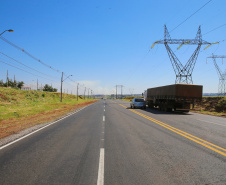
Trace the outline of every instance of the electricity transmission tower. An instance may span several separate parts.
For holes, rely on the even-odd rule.
[[[202,45],[210,45],[206,47],[206,48],[210,46],[212,44],[217,44],[215,43],[210,43],[206,41],[202,40],[201,29],[201,28],[199,25],[198,31],[196,35],[195,39],[171,39],[170,35],[167,29],[166,24],[164,27],[164,40],[162,40],[154,42],[151,48],[153,48],[155,44],[164,44],[166,48],[168,54],[175,73],[176,75],[176,79],[175,83],[182,83],[193,84],[192,77],[192,73],[198,56],[200,49]],[[197,47],[193,53],[192,55],[184,66],[182,64],[170,47],[169,44],[180,44],[180,46],[176,49],[180,49],[184,44],[189,45],[197,45]]]
[[[117,85],[115,86],[116,88],[116,99],[118,99],[117,88],[120,87],[121,89],[121,98],[119,99],[122,99],[122,90],[124,86],[122,85]]]
[[[216,61],[217,58],[221,58],[222,60],[222,64],[223,62],[223,58],[226,58],[226,56],[221,56],[212,54],[212,56],[206,58],[212,58],[213,60],[213,62],[217,71],[219,78],[218,93],[219,96],[224,96],[226,95],[225,86],[226,76],[226,72],[224,73],[221,71]]]

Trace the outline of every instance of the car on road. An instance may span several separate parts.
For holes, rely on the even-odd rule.
[[[130,106],[132,108],[141,108],[146,109],[146,103],[144,99],[145,98],[135,98],[131,101]]]

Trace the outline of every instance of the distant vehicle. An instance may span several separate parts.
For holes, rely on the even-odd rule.
[[[130,107],[133,108],[141,108],[146,109],[146,103],[144,99],[145,98],[134,98],[130,104]]]
[[[197,100],[201,101],[202,97],[202,92],[203,86],[199,85],[187,84],[175,84],[171,85],[152,88],[147,89],[144,94],[145,101],[146,101],[149,108],[153,108],[156,107],[164,111],[174,111],[189,112],[189,111],[193,106],[194,108],[194,102]]]

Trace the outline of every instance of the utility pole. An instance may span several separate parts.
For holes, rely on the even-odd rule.
[[[117,98],[117,84],[116,86],[116,100]]]
[[[7,71],[7,88],[8,86],[9,79],[8,76],[8,69]]]
[[[71,76],[73,75],[70,75],[68,76],[63,80],[63,73],[62,71],[61,84],[61,103],[62,101],[62,88],[63,82],[65,80]],[[64,88],[64,92],[65,94],[65,90]],[[68,92],[68,89],[67,90]]]
[[[121,100],[122,98],[122,90],[124,86],[121,85]]]
[[[84,89],[84,101],[85,99],[85,98],[86,86]]]
[[[37,92],[38,90],[38,78],[37,80]]]
[[[79,83],[77,83],[77,102],[78,100],[78,95]]]
[[[88,88],[88,99],[89,97],[89,92],[90,88]]]
[[[118,98],[117,95],[117,87],[120,87],[121,89],[121,100],[122,98],[122,88],[125,86],[121,85],[116,85],[116,100]]]
[[[63,73],[62,71],[61,84],[61,103],[62,101],[62,91],[63,79]]]
[[[15,76],[14,74],[14,87],[16,87],[16,83]]]

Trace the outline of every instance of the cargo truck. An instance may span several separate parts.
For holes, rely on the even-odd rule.
[[[169,111],[174,111],[189,112],[190,109],[194,108],[194,104],[195,100],[201,100],[202,98],[202,92],[203,86],[199,85],[187,84],[172,84],[174,85],[170,85],[152,88],[147,89],[144,93],[144,98],[149,108],[153,108],[156,107],[160,109],[160,110]]]

